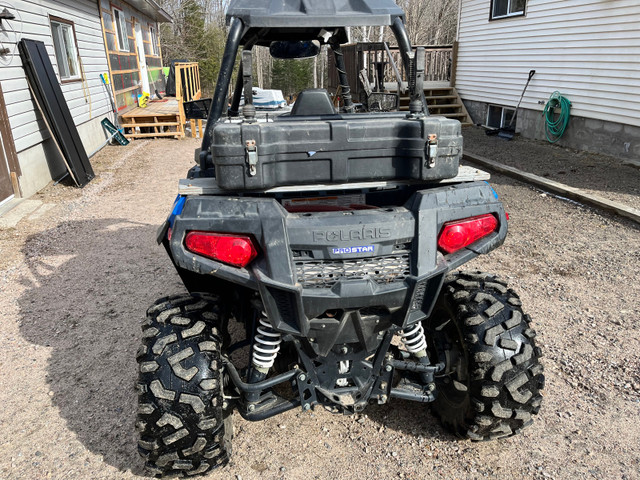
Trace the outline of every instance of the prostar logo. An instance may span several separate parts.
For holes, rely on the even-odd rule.
[[[349,247],[333,248],[332,251],[333,254],[343,254],[366,253],[373,253],[375,248],[372,244],[367,246],[357,246]]]
[[[389,238],[391,235],[391,229],[387,227],[369,227],[363,226],[359,228],[349,228],[318,230],[314,230],[312,233],[314,243],[346,241]]]

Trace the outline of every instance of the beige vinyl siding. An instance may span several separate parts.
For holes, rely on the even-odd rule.
[[[40,143],[49,135],[31,96],[16,44],[22,38],[44,41],[55,72],[58,73],[49,19],[49,14],[73,22],[74,26],[79,54],[84,72],[85,83],[79,81],[62,84],[61,87],[76,125],[81,125],[94,118],[107,116],[111,110],[107,91],[100,81],[99,74],[108,70],[97,4],[96,0],[24,0],[4,2],[14,6],[10,9],[16,16],[16,20],[8,22],[16,31],[10,38],[7,47],[12,49],[12,55],[0,64],[0,77],[15,142],[16,150],[20,152]]]
[[[527,0],[526,16],[489,21],[491,0],[462,0],[461,9],[456,86],[463,99],[515,107],[525,84],[529,70],[536,69],[536,74],[529,86],[521,107],[540,111],[544,108],[537,101],[546,102],[553,91],[558,90],[572,102],[572,115],[640,126],[640,2],[633,0]]]

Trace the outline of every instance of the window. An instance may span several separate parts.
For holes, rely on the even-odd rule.
[[[58,67],[59,74],[61,81],[81,79],[80,73],[77,48],[74,27],[72,22],[57,18],[51,16],[50,21],[54,46],[55,55]]]
[[[496,128],[503,128],[509,125],[515,112],[515,109],[511,108],[494,105],[489,105],[486,124],[487,127]]]
[[[155,28],[153,26],[149,26],[151,49],[152,54],[156,56],[159,56],[158,44],[158,40]]]
[[[521,16],[525,14],[526,0],[492,0],[491,19],[504,18],[504,17]]]
[[[114,24],[117,38],[118,50],[123,51],[129,51],[129,44],[127,31],[126,26],[126,22],[123,11],[113,7],[114,20]]]

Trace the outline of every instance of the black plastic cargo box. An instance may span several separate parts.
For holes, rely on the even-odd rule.
[[[220,189],[255,190],[288,185],[339,183],[404,179],[428,181],[456,177],[462,150],[461,128],[459,121],[438,117],[409,118],[403,113],[373,114],[329,115],[321,117],[283,115],[268,123],[219,123],[214,127],[211,151],[215,167],[216,180]]]

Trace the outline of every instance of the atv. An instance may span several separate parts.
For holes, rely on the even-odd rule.
[[[459,166],[463,139],[459,121],[430,115],[424,96],[425,50],[411,47],[404,25],[404,12],[391,0],[330,1],[324,0],[233,0],[228,9],[229,33],[197,163],[179,183],[179,194],[158,235],[189,293],[161,298],[148,309],[139,353],[138,410],[139,450],[151,475],[201,474],[230,460],[233,410],[249,421],[263,420],[295,408],[309,411],[321,406],[337,414],[356,414],[372,403],[386,404],[398,399],[429,405],[445,427],[461,438],[487,440],[511,436],[530,424],[539,410],[544,379],[532,327],[517,294],[493,274],[457,271],[461,265],[502,245],[507,233],[507,215],[483,172]],[[252,54],[255,46],[267,47],[274,57],[292,59],[315,56],[325,44],[333,55],[340,87],[332,96],[324,89],[304,89],[289,112],[259,117],[253,104]],[[355,103],[341,45],[347,44],[347,28],[364,25],[390,27],[400,49],[410,103],[406,112],[382,89]],[[230,103],[227,96],[234,71],[238,74]]]

